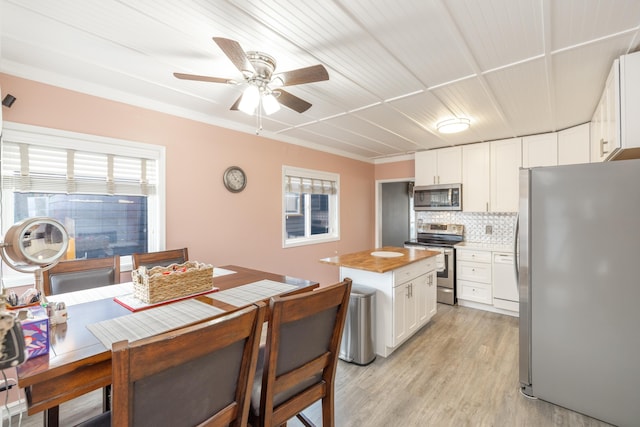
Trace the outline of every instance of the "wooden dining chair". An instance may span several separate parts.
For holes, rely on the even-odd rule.
[[[323,427],[334,426],[334,384],[339,348],[349,302],[352,280],[346,279],[332,286],[322,287],[310,292],[283,297],[273,297],[270,301],[271,317],[268,324],[266,344],[259,360],[251,401],[250,425],[254,427],[271,426],[279,426],[296,415],[304,425],[313,425],[301,412],[318,400],[322,399],[322,411]]]
[[[112,344],[112,410],[84,422],[79,426],[194,426],[198,425],[215,426],[247,426],[250,399],[259,350],[262,325],[265,319],[266,305],[261,302],[214,319],[134,342],[121,341]]]
[[[148,268],[156,266],[161,266],[165,267],[173,263],[180,264],[189,260],[188,255],[188,248],[183,248],[181,249],[176,249],[146,253],[136,253],[132,254],[132,260],[134,269],[144,266]]]
[[[120,283],[120,258],[118,254],[110,257],[90,259],[81,259],[61,261],[49,270],[44,271],[42,279],[43,291],[46,296],[51,296],[64,293],[88,289]],[[103,388],[103,411],[108,411],[110,407],[109,394],[110,396],[110,387],[108,386]]]
[[[60,262],[52,268],[43,272],[43,288],[44,294],[48,296],[53,295],[120,283],[120,258],[118,254],[111,257],[91,259],[65,260]]]

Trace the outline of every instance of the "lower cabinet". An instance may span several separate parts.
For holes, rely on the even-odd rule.
[[[436,258],[432,257],[386,273],[380,273],[345,267],[341,267],[340,271],[341,279],[348,277],[355,283],[371,287],[376,289],[376,323],[375,327],[376,347],[376,353],[383,357],[387,357],[397,348],[430,320],[437,311]]]
[[[423,323],[428,322],[437,312],[437,271],[433,271],[427,274],[427,281],[425,289],[426,293],[425,297],[420,299],[420,301],[423,301],[425,305],[424,315],[418,319]],[[418,313],[421,313],[420,309]]]
[[[395,347],[399,343],[405,340],[417,327],[417,298],[413,296],[414,286],[417,285],[417,279],[409,283],[405,283],[398,286],[394,287],[393,298],[393,331],[391,347]]]
[[[436,271],[422,275],[408,282],[400,284],[394,287],[393,298],[393,339],[391,345],[395,347],[415,332],[419,328],[430,320],[437,311],[437,298]]]
[[[503,247],[502,251],[456,248],[456,276],[457,295],[459,305],[518,317],[519,307],[519,302],[517,286],[514,270],[514,255]]]
[[[484,251],[462,250],[458,250],[456,271],[457,277],[457,292],[459,300],[466,300],[488,304],[492,304],[492,275],[491,252]]]

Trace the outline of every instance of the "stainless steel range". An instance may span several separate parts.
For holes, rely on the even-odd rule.
[[[455,256],[454,245],[464,240],[464,226],[457,224],[446,224],[428,223],[419,227],[416,240],[405,241],[405,247],[409,247],[439,251],[442,255],[439,259],[437,277],[437,296],[437,302],[453,305],[457,302],[455,282]]]

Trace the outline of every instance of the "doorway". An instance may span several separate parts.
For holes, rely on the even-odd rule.
[[[381,246],[388,246],[403,247],[404,243],[415,235],[414,229],[415,223],[415,214],[413,208],[413,181],[400,181],[398,182],[384,182],[380,184],[380,238]]]

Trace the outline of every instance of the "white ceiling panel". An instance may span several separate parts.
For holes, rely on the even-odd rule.
[[[242,10],[287,39],[296,40],[303,49],[313,51],[316,59],[324,63],[332,64],[334,71],[351,80],[353,85],[360,85],[382,100],[391,97],[398,93],[410,92],[419,87],[419,83],[410,72],[395,60],[393,56],[382,50],[376,40],[335,2],[301,2],[297,0],[276,0],[269,2],[257,0],[246,2],[236,2]],[[388,78],[390,75],[397,77],[382,84],[377,83]]]
[[[341,2],[348,11],[380,44],[388,52],[414,74],[416,78],[427,88],[470,75],[475,72],[463,55],[458,54],[460,46],[456,37],[456,30],[450,26],[446,11],[440,1],[426,0],[406,0],[401,6],[396,2],[372,2],[368,0],[350,1]],[[406,13],[409,9],[413,13]]]
[[[261,51],[276,58],[276,73],[322,64],[328,70],[329,80],[289,86],[285,90],[313,105],[300,114],[285,107],[262,120],[262,135],[367,161],[434,148],[552,131],[587,122],[593,113],[611,63],[616,57],[640,49],[640,2],[636,0],[417,0],[329,0],[318,2],[291,0],[87,0],[80,2],[73,0],[0,0],[0,72],[255,134],[258,119],[229,109],[247,85],[242,74],[212,38],[223,37],[237,41],[244,51]],[[435,123],[452,116],[470,117],[471,129],[459,135],[438,134]],[[173,72],[235,79],[239,85],[175,79]],[[11,93],[11,87],[3,87],[3,92]]]
[[[445,105],[448,105],[453,117],[466,117],[470,119],[472,125],[469,132],[451,135],[457,138],[462,142],[470,142],[487,140],[487,138],[495,139],[498,134],[500,139],[515,135],[515,132],[511,129],[503,111],[493,97],[490,89],[483,78],[472,78],[459,81],[449,85],[443,86],[432,91],[435,96]],[[440,120],[447,118],[442,116]]]
[[[453,110],[441,102],[433,92],[426,91],[407,97],[401,98],[388,103],[390,106],[399,111],[414,121],[428,132],[437,132],[436,128],[436,124],[442,120],[450,118],[455,115]]]
[[[294,138],[303,141],[307,141],[313,144],[315,148],[325,149],[330,152],[341,152],[365,158],[377,158],[382,156],[379,152],[356,144],[346,143],[343,140],[334,138],[325,134],[322,129],[315,129],[313,130],[305,127],[301,129],[300,128],[292,129],[284,133],[285,136]],[[323,133],[315,133],[319,131]]]
[[[418,146],[410,140],[407,139],[386,129],[380,124],[360,119],[356,116],[352,115],[343,115],[326,120],[329,124],[362,136],[389,148],[392,153],[405,152],[415,152]]]
[[[551,8],[552,40],[552,51],[569,48],[598,39],[611,37],[621,33],[627,33],[636,34],[638,29],[640,12],[640,0],[620,0],[616,1],[604,0],[564,0],[548,2]]]
[[[630,45],[632,36],[628,33],[616,38],[610,38],[578,48],[560,52],[552,56],[553,70],[553,76],[555,83],[555,128],[561,129],[575,125],[579,120],[588,121],[594,110],[593,106],[597,104],[604,86],[604,82],[611,68],[613,60],[620,55],[624,54],[624,50],[619,46]],[[601,82],[595,91],[583,89],[589,86],[592,82]],[[575,64],[581,64],[589,61],[590,67],[576,67]]]
[[[374,141],[364,136],[333,125],[328,121],[324,121],[320,122],[312,123],[303,127],[304,131],[312,132],[341,142],[354,147],[359,147],[363,149],[367,149],[377,155],[375,156],[387,156],[397,151],[390,147],[378,141]]]
[[[544,45],[542,21],[542,9],[543,1],[520,0],[450,0],[445,3],[470,49],[473,57],[483,72],[540,55],[544,54]]]
[[[394,106],[395,103],[389,103],[358,111],[356,115],[366,120],[383,125],[385,129],[398,134],[412,141],[417,145],[416,151],[445,145],[446,144],[433,133]]]
[[[554,123],[551,111],[552,105],[549,90],[550,81],[547,77],[545,59],[541,58],[486,74],[485,77],[503,110],[516,136],[540,133],[536,129],[544,128],[555,132]]]

